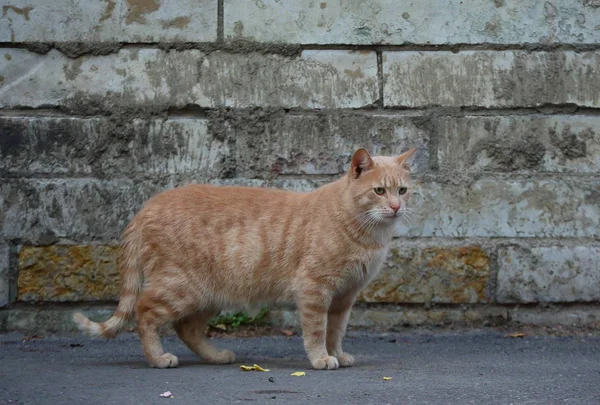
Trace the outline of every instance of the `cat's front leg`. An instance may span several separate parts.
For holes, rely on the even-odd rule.
[[[305,349],[312,365],[316,369],[335,369],[339,368],[339,362],[337,358],[328,354],[326,346],[326,339],[328,310],[330,305],[331,299],[326,293],[317,288],[304,291],[298,303],[298,307],[300,314]]]
[[[328,313],[326,345],[329,354],[337,358],[341,367],[347,367],[352,366],[355,362],[354,357],[347,353],[343,352],[342,343],[346,330],[352,307],[356,297],[358,289],[347,293],[343,296],[338,298],[334,298]]]

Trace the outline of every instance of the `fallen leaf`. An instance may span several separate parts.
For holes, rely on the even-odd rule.
[[[171,392],[169,391],[167,391],[161,394],[159,394],[160,397],[167,398],[173,398],[173,396]]]
[[[385,377],[384,375],[383,379],[384,381],[388,381],[392,380],[392,377]]]
[[[254,366],[250,366],[240,365],[240,369],[243,371],[252,371],[267,372],[271,370],[269,369],[265,369],[260,366],[256,364],[252,365]]]
[[[216,324],[218,325],[213,325],[213,328],[225,331],[227,330],[227,328],[225,324]]]
[[[297,372],[292,373],[289,375],[294,376],[304,376],[307,374],[304,372],[299,371]]]
[[[83,347],[84,345],[80,343],[72,343],[71,342],[70,347]]]
[[[526,336],[526,334],[524,333],[516,332],[518,333],[514,333],[506,335],[506,337],[517,338],[521,338]]]
[[[281,331],[283,335],[284,335],[288,337],[294,336],[296,333],[295,331],[287,329],[282,329]]]
[[[268,369],[264,369],[260,366],[256,364],[254,364],[254,369],[255,367],[256,371],[265,372],[271,371]]]

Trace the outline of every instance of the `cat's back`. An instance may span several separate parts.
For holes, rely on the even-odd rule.
[[[226,186],[215,186],[207,184],[192,184],[168,190],[156,195],[147,202],[139,214],[146,221],[165,221],[182,220],[186,221],[201,220],[205,223],[225,219],[229,221],[257,219],[272,216],[295,207],[303,195],[299,193],[269,188]]]
[[[175,204],[179,203],[218,202],[227,202],[231,204],[238,202],[259,201],[264,202],[274,198],[279,198],[290,197],[290,194],[298,194],[288,191],[271,188],[250,187],[240,186],[218,186],[207,184],[190,184],[188,185],[179,187],[168,190],[158,194],[148,202],[151,202]]]
[[[310,193],[299,193],[268,188],[226,187],[206,185],[189,185],[184,187],[168,190],[150,199],[133,221],[143,241],[154,254],[165,257],[182,268],[201,269],[222,282],[234,272],[253,278],[256,271],[260,271],[263,278],[270,274],[275,278],[277,273],[273,271],[298,262],[305,247],[303,241],[308,238],[311,217],[309,213]]]

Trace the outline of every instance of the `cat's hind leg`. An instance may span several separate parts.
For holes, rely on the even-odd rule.
[[[167,303],[155,300],[151,295],[146,293],[138,302],[136,310],[136,315],[139,335],[143,351],[151,367],[160,368],[173,368],[178,366],[178,358],[170,353],[164,353],[158,331],[159,327],[173,319],[173,311]]]
[[[179,321],[174,325],[177,333],[181,340],[194,352],[210,363],[217,364],[227,364],[235,362],[235,353],[229,350],[220,350],[209,342],[205,334],[205,327],[209,319],[216,314],[214,311],[201,311],[193,314]]]

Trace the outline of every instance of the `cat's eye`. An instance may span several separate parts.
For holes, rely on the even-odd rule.
[[[399,194],[402,195],[406,194],[407,190],[408,191],[406,187],[400,187],[398,191]]]
[[[375,189],[374,187],[374,191],[377,195],[381,195],[385,194],[385,189],[381,187],[376,187]]]

